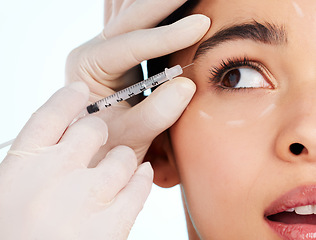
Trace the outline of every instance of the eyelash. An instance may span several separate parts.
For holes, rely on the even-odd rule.
[[[246,57],[242,58],[229,58],[225,60],[222,60],[222,61],[218,67],[214,67],[210,69],[210,72],[211,76],[209,79],[210,81],[214,86],[218,90],[237,91],[249,89],[250,88],[229,88],[221,86],[220,84],[224,75],[231,70],[242,67],[248,67],[253,69],[257,71],[264,76],[265,76],[263,68],[261,64]]]

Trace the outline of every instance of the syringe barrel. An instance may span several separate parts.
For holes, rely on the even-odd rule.
[[[181,66],[179,65],[177,65],[173,67],[168,69],[167,67],[165,70],[165,72],[168,79],[170,80],[177,76],[181,75],[183,72],[183,70]]]
[[[155,87],[167,81],[172,79],[177,76],[182,75],[183,71],[180,65],[175,66],[170,68],[166,68],[163,72],[157,74],[147,79],[137,83],[131,86],[117,92],[92,104],[87,107],[86,109],[89,114],[93,113],[112,106],[120,102],[128,99],[150,88]]]

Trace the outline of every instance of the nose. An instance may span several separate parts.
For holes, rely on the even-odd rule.
[[[303,125],[303,123],[296,122],[295,125],[297,126],[289,127],[281,132],[277,138],[276,148],[276,152],[279,158],[285,161],[316,161],[316,129],[308,131],[307,127],[303,128],[303,127],[297,125]],[[316,121],[313,127],[313,129],[316,125]]]
[[[288,162],[299,161],[303,161],[316,162],[316,98],[315,94],[311,95],[307,95],[305,91],[305,95],[297,96],[293,102],[287,103],[288,105],[284,113],[282,113],[283,117],[283,121],[281,121],[281,126],[277,136],[275,145],[276,151],[277,156],[281,159]]]

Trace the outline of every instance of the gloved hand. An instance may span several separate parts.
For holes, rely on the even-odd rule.
[[[82,81],[88,84],[91,92],[90,101],[93,102],[112,94],[119,89],[126,87],[140,80],[139,73],[134,67],[144,60],[159,57],[193,45],[201,39],[210,27],[210,20],[204,15],[192,15],[168,26],[154,28],[157,24],[185,2],[184,0],[105,0],[105,6],[104,29],[101,34],[90,41],[72,51],[68,58],[66,68],[67,82]],[[190,100],[194,91],[194,84],[183,78],[166,84],[143,103],[128,112],[129,105],[122,103],[103,112],[98,115],[108,123],[111,138],[108,143],[98,154],[94,160],[94,165],[114,146],[122,144],[133,148],[137,155],[138,162],[141,162],[151,142],[158,134],[171,126],[178,118]]]
[[[89,93],[87,86],[83,83],[74,83],[59,91],[33,115],[16,139],[4,160],[0,165],[0,239],[11,240],[21,239],[26,240],[61,240],[68,239],[77,240],[126,239],[133,223],[138,213],[141,209],[151,189],[153,174],[149,162],[138,166],[134,151],[126,146],[117,146],[109,152],[105,158],[94,168],[86,168],[92,157],[106,141],[108,137],[107,127],[104,121],[95,116],[89,116],[79,120],[69,127],[68,126],[83,107],[87,104]]]
[[[194,15],[183,19],[172,25],[157,28],[153,28],[161,21],[184,3],[186,0],[105,0],[104,27],[102,33],[83,45],[73,50],[69,55],[66,66],[66,76],[67,82],[80,81],[84,81],[89,87],[91,92],[90,101],[93,102],[111,94],[119,89],[126,87],[140,80],[142,75],[139,71],[131,70],[137,65],[144,60],[154,58],[168,54],[190,46],[199,41],[209,28],[210,20],[206,16],[200,15]]]

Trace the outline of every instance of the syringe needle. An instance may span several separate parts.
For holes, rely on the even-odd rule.
[[[193,65],[195,63],[192,63],[183,67],[181,68],[184,69]]]

